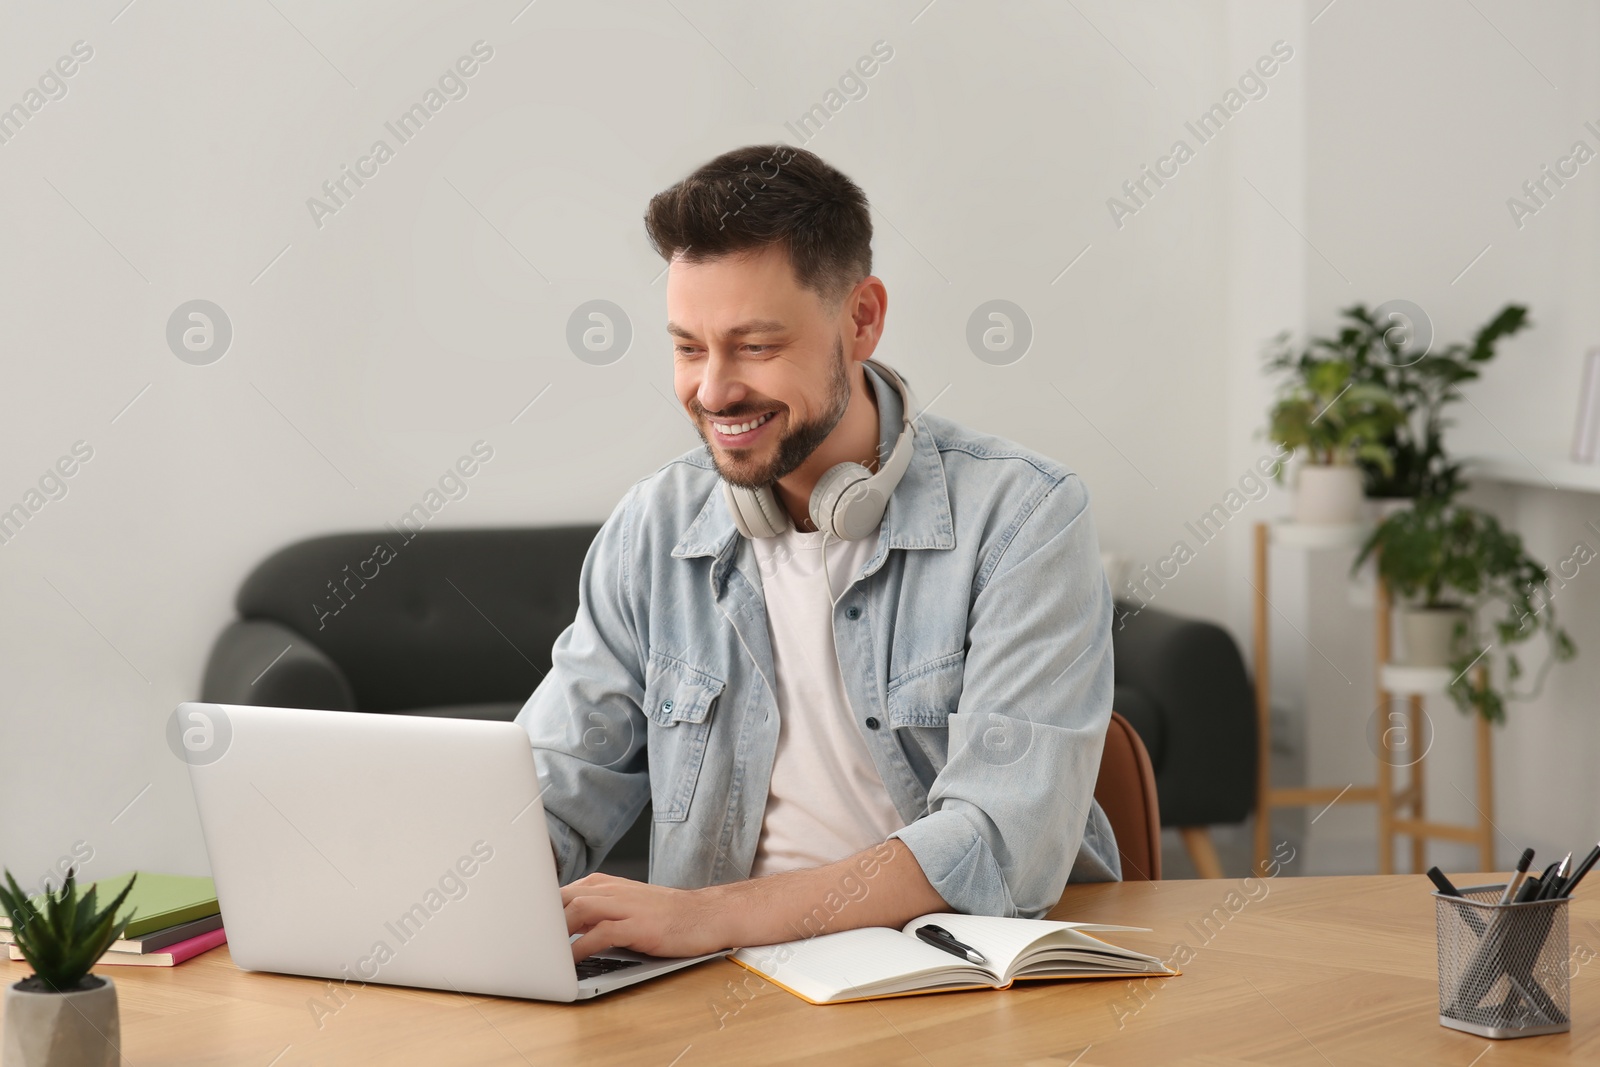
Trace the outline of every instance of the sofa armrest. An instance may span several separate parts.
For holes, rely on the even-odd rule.
[[[1150,607],[1120,604],[1114,630],[1115,677],[1118,684],[1133,686],[1149,697],[1162,714],[1164,757],[1156,773],[1163,826],[1194,826],[1242,821],[1255,805],[1257,755],[1257,728],[1253,690],[1236,643],[1222,627],[1207,621],[1182,617]]]
[[[355,711],[354,693],[344,674],[327,655],[299,634],[275,622],[260,620],[235,620],[219,635],[210,653],[202,683],[201,700],[213,703]]]

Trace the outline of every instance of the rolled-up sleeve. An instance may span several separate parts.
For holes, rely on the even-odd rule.
[[[630,595],[630,540],[633,536],[637,485],[626,494],[591,543],[581,569],[578,614],[552,645],[552,667],[515,718],[529,735],[542,790],[541,798],[562,885],[592,872],[636,819],[649,798],[645,722],[641,709],[644,686],[644,653],[640,630]]]
[[[1111,829],[1092,798],[1113,703],[1112,602],[1088,508],[1088,493],[1076,476],[1068,475],[1042,491],[1010,524],[983,561],[968,623],[968,642],[960,703],[948,719],[948,759],[930,787],[927,814],[893,834],[910,848],[933,887],[953,909],[965,913],[1039,919],[1057,903],[1067,882],[1119,879],[1120,865]]]

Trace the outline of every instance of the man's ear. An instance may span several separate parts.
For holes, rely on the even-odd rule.
[[[845,298],[842,310],[848,312],[850,335],[845,338],[845,348],[858,363],[870,358],[882,336],[886,318],[887,292],[882,280],[874,275],[869,275],[856,284]]]

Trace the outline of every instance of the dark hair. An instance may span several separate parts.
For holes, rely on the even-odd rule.
[[[817,293],[824,303],[837,304],[859,280],[872,273],[872,226],[867,198],[852,180],[810,151],[780,144],[746,146],[719,155],[650,200],[645,217],[646,231],[656,251],[669,262],[676,254],[692,263],[775,245],[785,246],[798,284]]]

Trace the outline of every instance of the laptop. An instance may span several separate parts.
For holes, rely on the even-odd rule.
[[[529,735],[514,722],[190,703],[179,705],[174,739],[188,765],[232,959],[242,969],[320,977],[356,986],[370,982],[560,1002],[589,999],[731,952],[664,959],[617,948],[574,964]]]

